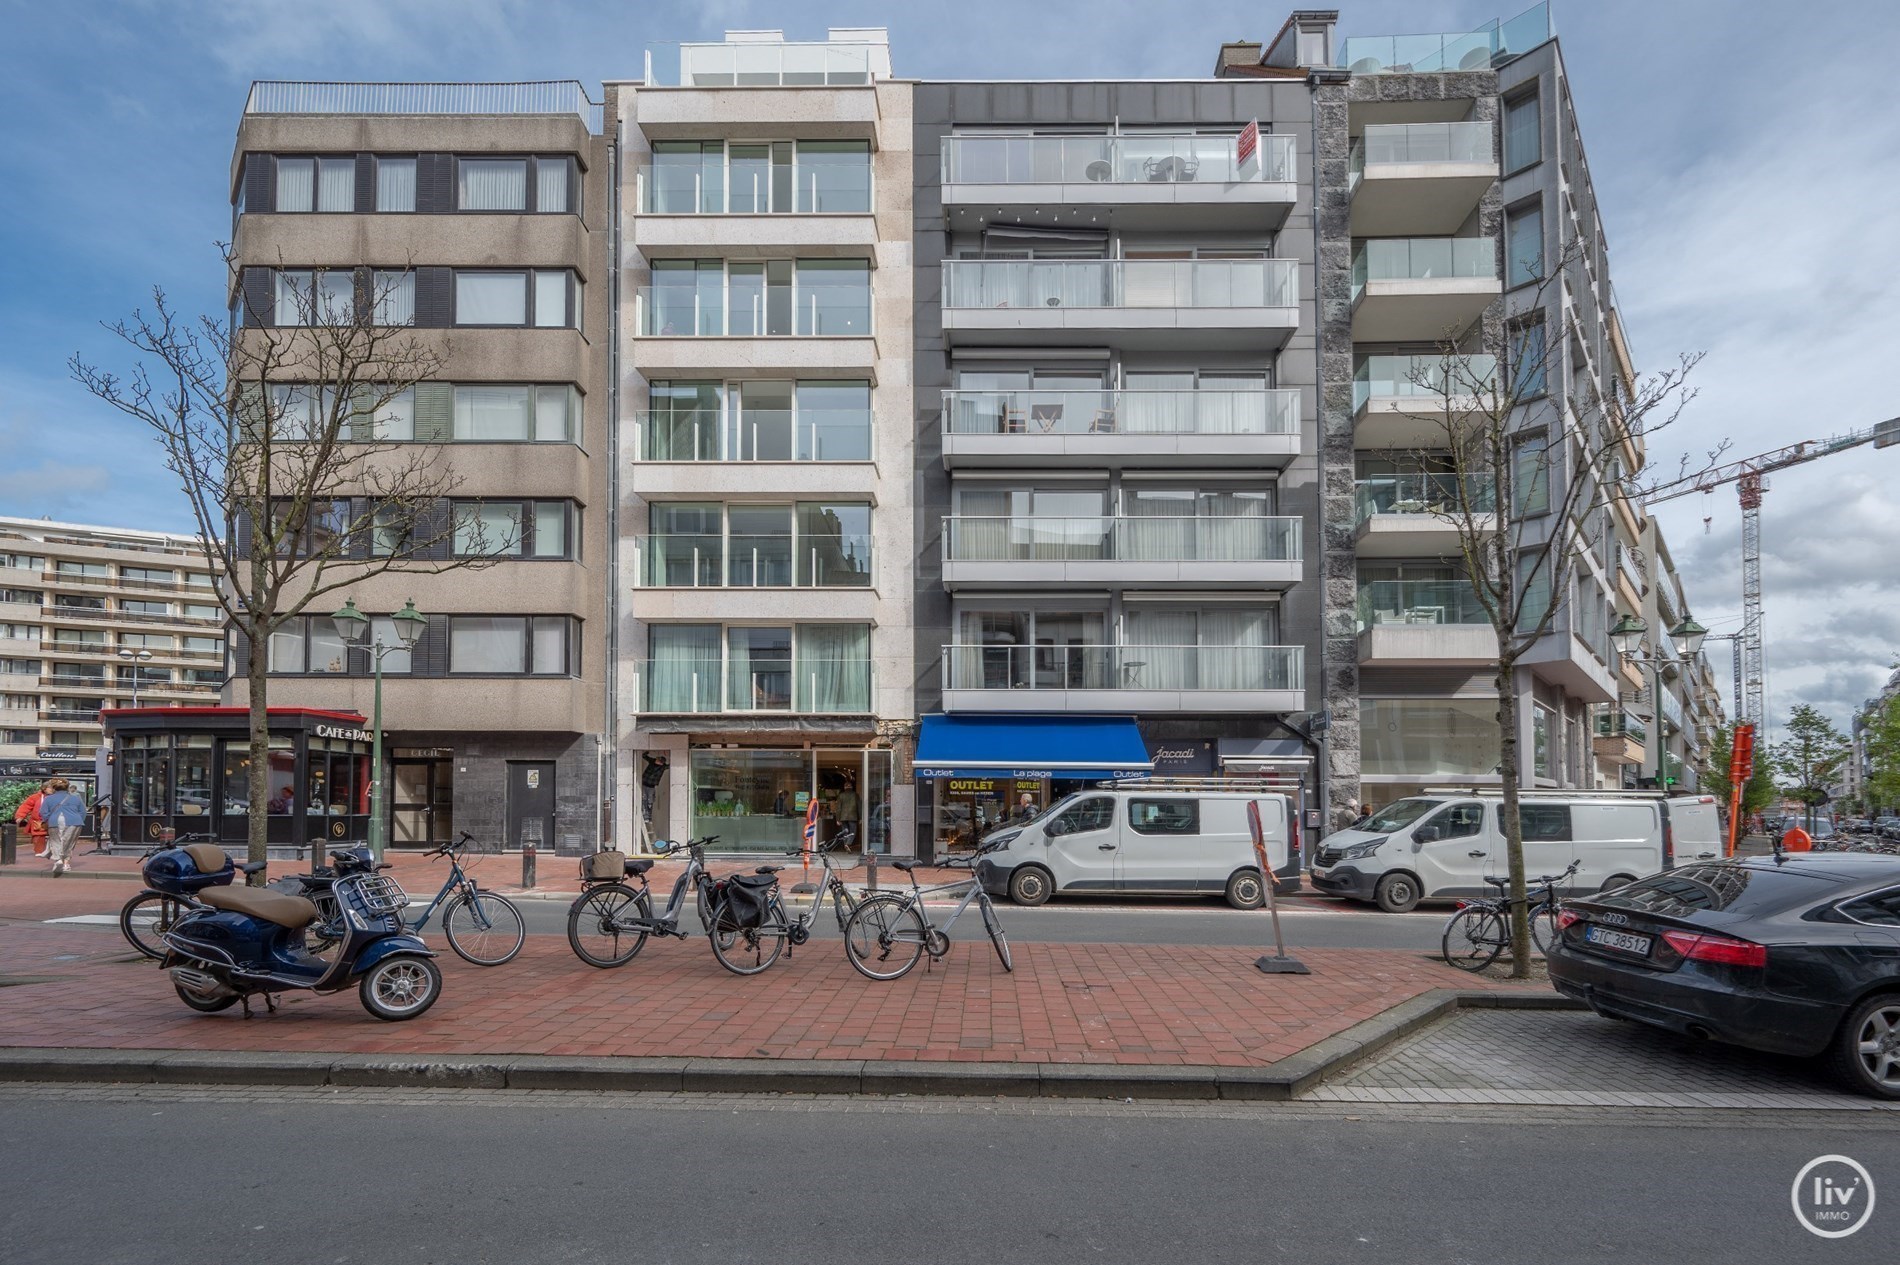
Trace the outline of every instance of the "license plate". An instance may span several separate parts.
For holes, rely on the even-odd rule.
[[[1652,943],[1651,937],[1612,930],[1599,926],[1592,925],[1585,929],[1584,938],[1588,943],[1642,956],[1648,956]]]

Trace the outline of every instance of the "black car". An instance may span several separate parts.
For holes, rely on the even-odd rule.
[[[1685,1034],[1783,1054],[1825,1057],[1836,1074],[1860,1092],[1900,1099],[1900,857],[1858,853],[1812,853],[1701,863],[1670,870],[1608,892],[1563,904],[1559,938],[1547,961],[1556,989],[1608,1017],[1636,1020]]]

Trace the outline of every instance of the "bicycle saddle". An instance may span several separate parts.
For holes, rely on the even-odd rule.
[[[643,874],[650,870],[654,863],[653,859],[648,858],[629,859],[624,862],[624,873],[629,876],[635,876]]]
[[[1483,881],[1490,885],[1497,887],[1501,890],[1509,886],[1510,880],[1508,876],[1502,877],[1486,876]]]
[[[911,872],[917,864],[915,860],[907,859],[895,859],[890,862],[892,867],[904,872]]]
[[[756,867],[754,873],[758,875],[772,875],[777,873],[784,867],[768,865]]]

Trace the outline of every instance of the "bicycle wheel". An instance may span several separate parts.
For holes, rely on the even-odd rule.
[[[899,978],[913,968],[924,952],[928,931],[918,908],[907,899],[893,894],[871,896],[860,902],[846,923],[843,936],[848,960],[862,974],[872,979],[887,980]]]
[[[157,892],[145,891],[135,896],[122,907],[119,920],[122,933],[131,946],[148,959],[162,960],[167,950],[161,938],[186,912],[186,906],[176,898]]]
[[[471,895],[466,892],[450,903],[444,914],[444,932],[451,947],[459,956],[476,965],[492,966],[504,964],[516,956],[525,943],[525,920],[517,907],[504,897],[492,892],[477,890]]]
[[[1532,909],[1530,915],[1530,930],[1535,949],[1539,953],[1547,956],[1552,946],[1558,942],[1560,935],[1560,926],[1557,919],[1557,909],[1553,904]]]
[[[1459,911],[1448,923],[1443,935],[1442,948],[1444,960],[1452,966],[1471,972],[1482,971],[1496,959],[1508,944],[1509,938],[1508,926],[1496,910],[1482,906],[1472,906]]]
[[[618,883],[595,887],[583,893],[570,908],[567,933],[570,948],[584,963],[604,969],[623,965],[634,957],[645,944],[648,934],[644,926],[632,927],[625,925],[635,919],[650,920],[650,901],[647,893]]]
[[[741,928],[727,932],[715,931],[708,936],[716,959],[728,970],[740,975],[754,975],[772,966],[783,951],[789,938],[789,927],[784,918],[782,905],[775,901],[768,907],[766,923],[756,928]],[[714,924],[718,926],[720,919],[715,915]]]
[[[985,896],[980,896],[979,900],[985,925],[994,946],[1000,962],[1005,972],[1013,972],[1013,960],[1006,936],[991,901]]]

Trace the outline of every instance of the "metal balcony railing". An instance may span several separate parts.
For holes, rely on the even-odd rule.
[[[248,114],[423,115],[576,115],[595,134],[602,132],[602,105],[589,100],[580,81],[486,82],[482,83],[254,81],[244,110]]]
[[[1294,137],[1287,135],[1260,135],[1257,153],[1243,166],[1238,157],[1238,137],[1186,134],[1146,133],[1131,135],[1073,136],[955,135],[944,138],[941,162],[945,184],[1079,184],[1288,182],[1295,179]]]
[[[1239,308],[1246,309],[1290,307],[1298,303],[1298,261],[1289,259],[1099,260],[993,260],[963,259],[943,261],[945,309],[1001,308],[1006,309]]]
[[[1300,430],[1300,392],[1289,389],[1222,390],[1216,389],[1170,390],[1103,389],[998,391],[954,390],[944,391],[943,426],[946,434],[1003,435],[1297,435]]]
[[[1289,516],[1088,516],[1072,517],[951,515],[943,519],[943,559],[948,562],[993,562],[1087,560],[1144,562],[1299,561],[1301,557],[1301,519]]]
[[[1175,690],[1282,691],[1303,687],[1303,647],[1251,645],[1048,645],[1020,646],[946,645],[943,649],[946,690],[1110,690],[1143,691]]]

